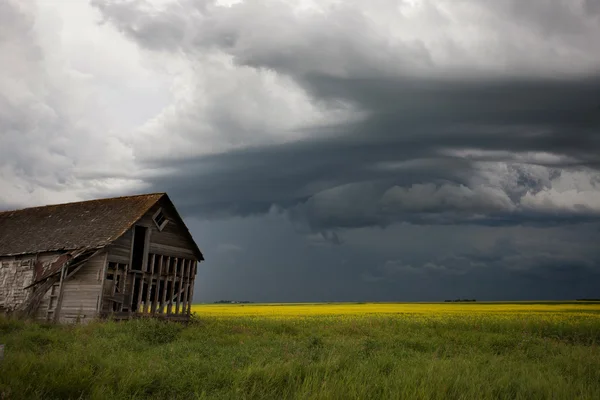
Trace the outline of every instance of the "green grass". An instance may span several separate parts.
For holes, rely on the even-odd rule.
[[[152,320],[94,323],[84,326],[55,326],[0,319],[0,343],[6,344],[4,361],[0,365],[0,399],[275,399],[600,399],[600,317],[596,314],[574,317],[566,313],[550,317],[514,315],[454,315],[436,318],[380,315],[326,316],[278,319],[252,316],[201,318],[186,326]]]

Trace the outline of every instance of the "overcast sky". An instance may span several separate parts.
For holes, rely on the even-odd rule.
[[[167,192],[181,212],[207,260],[200,266],[194,300],[307,301],[431,301],[462,297],[484,300],[600,298],[600,3],[596,0],[256,0],[234,1],[196,0],[0,0],[0,209],[147,192]]]

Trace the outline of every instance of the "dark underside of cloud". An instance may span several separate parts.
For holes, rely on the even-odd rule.
[[[588,171],[590,181],[597,184],[597,170],[600,160],[600,104],[595,93],[600,93],[600,80],[594,78],[574,81],[522,81],[470,84],[447,84],[431,82],[404,84],[392,81],[370,80],[344,82],[320,76],[318,86],[312,80],[310,86],[320,98],[344,97],[371,111],[365,121],[317,129],[310,140],[254,148],[192,159],[156,161],[156,165],[172,168],[173,174],[150,180],[153,186],[171,192],[183,202],[186,212],[203,216],[246,215],[268,212],[274,205],[299,217],[302,213],[316,228],[355,227],[387,224],[393,222],[502,224],[575,222],[596,217],[599,210],[575,204],[568,208],[527,206],[521,203],[523,197],[552,189],[553,182],[566,171]],[[537,159],[532,154],[547,153],[557,156]],[[464,149],[477,149],[466,156],[460,152]],[[523,154],[523,159],[516,158],[514,154]]]
[[[250,1],[230,7],[217,7],[213,1],[180,2],[153,14],[136,2],[118,3],[97,0],[93,4],[124,34],[149,51],[172,55],[183,54],[194,64],[208,51],[226,55],[239,67],[272,72],[290,79],[322,109],[333,110],[343,105],[361,114],[357,120],[303,128],[305,139],[222,152],[207,156],[146,158],[147,166],[169,169],[170,173],[146,180],[157,190],[167,190],[180,200],[186,213],[204,217],[264,214],[274,206],[316,230],[385,225],[400,221],[422,224],[554,224],[578,222],[596,218],[600,210],[598,201],[600,156],[600,66],[584,57],[597,46],[589,40],[600,27],[598,16],[587,2],[576,9],[561,1],[529,6],[516,2],[500,3],[468,1],[454,10],[459,16],[475,10],[492,25],[507,31],[498,39],[493,27],[480,26],[483,46],[469,48],[449,30],[442,54],[435,41],[405,37],[386,38],[369,16],[383,12],[398,13],[393,1],[374,5],[351,2],[325,9],[324,13],[297,14],[284,2],[263,3]],[[443,4],[422,3],[423,23],[435,21],[442,33],[452,25]],[[213,121],[218,132],[233,136],[244,128],[228,120]],[[558,51],[581,51],[571,57],[580,57],[583,70],[557,56]],[[514,42],[511,35],[522,35],[522,43]],[[554,49],[547,46],[548,35],[552,36]],[[396,15],[403,20],[410,10]],[[279,29],[281,36],[269,33]]]

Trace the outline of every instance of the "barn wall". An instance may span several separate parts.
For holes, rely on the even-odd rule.
[[[27,256],[7,257],[0,257],[0,312],[11,312],[28,298],[30,291],[23,288],[32,283],[34,271],[34,267],[36,255],[25,255]]]
[[[138,224],[149,227],[151,231],[150,238],[148,263],[150,263],[152,254],[157,259],[162,256],[164,258],[168,257],[180,259],[192,260],[192,272],[189,278],[186,282],[193,288],[195,280],[197,265],[197,258],[194,252],[194,247],[187,234],[187,228],[182,224],[178,223],[178,220],[171,207],[169,202],[163,200],[151,208],[141,219]],[[160,207],[169,221],[161,232],[152,219],[155,213]],[[193,289],[189,289],[187,302],[191,304],[193,295]],[[169,281],[174,278],[168,278]]]
[[[180,224],[178,224],[175,216],[165,202],[161,204],[157,204],[142,217],[136,224],[142,226],[147,227],[151,231],[150,236],[149,253],[159,254],[167,256],[178,257],[184,257],[189,259],[198,260],[194,253],[193,246],[186,234],[187,228]],[[122,236],[107,247],[108,251],[108,261],[125,264],[129,264],[132,244],[133,232],[133,228],[125,232]],[[169,221],[162,231],[158,229],[152,218],[155,213],[161,206],[166,217]]]
[[[73,322],[79,318],[83,323],[97,317],[97,310],[100,303],[100,290],[102,286],[103,271],[106,264],[106,252],[96,256],[84,264],[79,271],[68,280],[63,283],[63,296],[60,311],[59,322]],[[13,311],[27,299],[31,293],[31,289],[23,289],[33,282],[35,262],[42,263],[52,262],[61,254],[56,252],[48,252],[35,255],[30,255],[14,257],[0,257],[0,312]],[[44,295],[34,317],[39,320],[48,320],[48,310],[56,307],[57,298],[50,299],[52,294],[58,294],[58,283]]]
[[[101,291],[107,258],[107,253],[104,252],[97,255],[88,261],[69,279],[63,283],[63,297],[60,307],[59,322],[88,322],[97,317],[98,313],[98,309],[101,301]]]
[[[107,247],[108,253],[108,261],[113,262],[125,264],[129,264],[131,251],[133,230],[130,228],[127,232]]]
[[[164,202],[156,205],[144,215],[138,224],[149,227],[151,230],[149,253],[153,253],[176,257],[184,257],[197,260],[194,254],[194,248],[186,233],[187,229],[184,225],[177,223],[176,217],[172,212],[171,208]],[[166,217],[169,221],[162,231],[158,229],[152,218],[155,212],[161,207]]]
[[[47,316],[47,312],[50,300],[50,295],[51,291],[48,291],[43,297],[37,310],[35,316],[36,319],[42,320],[46,320]],[[46,253],[41,253],[37,255],[37,262],[43,264],[53,262],[56,258],[60,256],[61,253],[55,252],[44,252]]]
[[[130,267],[134,227],[130,229],[117,240],[107,247],[108,268],[105,273],[101,310],[102,314],[148,313],[165,314],[174,316],[188,314],[193,292],[192,288],[195,276],[197,258],[194,251],[194,245],[187,233],[187,228],[180,222],[168,201],[163,201],[152,207],[135,225],[147,227],[148,231],[145,265],[141,271],[132,271]],[[160,231],[153,220],[153,216],[160,207],[169,223]],[[186,293],[179,298],[179,304],[175,301],[169,302],[166,297],[175,289]],[[177,265],[171,267],[166,265]]]

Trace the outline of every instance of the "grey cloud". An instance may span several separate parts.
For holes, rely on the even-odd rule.
[[[146,161],[151,167],[166,168],[173,173],[147,179],[151,186],[167,190],[181,199],[186,213],[207,216],[248,215],[267,213],[274,205],[287,212],[298,225],[306,224],[315,232],[354,227],[385,226],[402,220],[417,224],[554,224],[598,218],[597,186],[561,188],[559,183],[583,169],[588,183],[598,179],[600,144],[600,104],[595,93],[600,92],[600,62],[590,55],[600,50],[594,38],[600,34],[600,23],[588,5],[562,1],[548,1],[526,4],[516,1],[422,2],[420,8],[396,7],[397,2],[345,2],[319,13],[295,12],[288,3],[247,1],[230,7],[220,7],[211,1],[183,1],[150,12],[145,2],[113,2],[94,0],[104,17],[141,46],[164,53],[185,55],[191,63],[201,63],[206,52],[230,56],[238,66],[288,77],[310,96],[312,102],[325,110],[333,103],[347,104],[364,114],[360,120],[327,127],[306,125],[307,138],[271,146],[258,144],[250,148],[185,159],[168,157]],[[217,103],[211,110],[225,118],[208,117],[213,129],[226,137],[247,128],[226,110],[228,103]],[[408,27],[416,21],[439,28],[439,34],[427,29],[417,38]],[[469,22],[478,34],[467,39],[460,34],[461,24]],[[194,138],[194,126],[184,128],[186,137]],[[460,152],[474,149],[468,157]],[[277,129],[264,124],[264,130]]]
[[[416,184],[408,188],[395,186],[387,190],[382,197],[383,209],[388,212],[393,212],[398,209],[408,212],[436,212],[441,209],[446,208],[478,214],[501,211],[506,212],[513,211],[514,205],[506,194],[499,189],[481,186],[473,189],[463,185],[455,185],[445,184],[438,186],[431,183],[425,184]]]
[[[311,245],[319,246],[328,245],[341,245],[343,242],[335,231],[328,230],[324,231],[320,231],[315,233],[308,234],[307,237],[308,240]]]
[[[562,221],[597,218],[600,212],[600,204],[597,200],[597,173],[592,169],[583,169],[579,175],[574,175],[578,169],[547,167],[516,163],[466,161],[461,158],[438,158],[431,164],[420,162],[381,168],[379,160],[392,160],[401,153],[391,146],[366,144],[364,153],[340,142],[337,147],[328,149],[326,143],[281,146],[253,151],[247,151],[206,158],[204,162],[192,161],[181,164],[177,175],[151,180],[155,186],[172,192],[180,201],[185,213],[208,216],[247,215],[267,213],[275,204],[297,220],[305,220],[316,230],[340,227],[383,226],[402,220],[418,223],[461,223],[489,224],[552,223]],[[561,181],[588,182],[589,187],[558,187]]]
[[[487,280],[493,276],[522,284],[556,288],[562,286],[562,293],[576,293],[584,287],[591,288],[586,282],[597,282],[600,277],[600,254],[592,244],[598,237],[597,225],[589,224],[573,229],[555,228],[551,230],[538,228],[521,231],[511,228],[492,228],[476,233],[472,227],[458,227],[452,228],[460,236],[466,235],[474,241],[487,237],[493,230],[495,238],[490,245],[470,247],[459,240],[449,248],[439,248],[441,238],[437,235],[430,237],[426,247],[431,250],[422,254],[405,252],[404,247],[399,244],[396,254],[405,257],[391,259],[365,269],[361,274],[361,279],[371,283],[394,282],[398,284],[407,279],[415,279],[419,281],[435,282],[439,279],[445,280],[447,285],[464,285],[466,279],[476,286],[477,279]],[[494,291],[505,292],[509,289],[498,286],[476,296],[481,297],[493,296]],[[456,293],[460,296],[466,294]]]
[[[8,0],[0,2],[0,63],[2,70],[0,77],[0,186],[0,207],[35,205],[42,203],[68,201],[83,197],[97,191],[102,193],[103,185],[97,181],[89,182],[78,179],[85,170],[103,169],[114,172],[117,167],[115,161],[121,155],[107,128],[107,114],[99,99],[96,81],[92,82],[89,76],[73,68],[74,60],[62,49],[61,28],[54,15],[45,16],[41,10],[45,5],[29,1]]]
[[[217,246],[216,251],[222,253],[238,253],[243,251],[243,248],[238,245],[230,243],[222,243]]]
[[[213,301],[225,298],[260,301],[430,301],[461,297],[489,300],[523,299],[528,300],[586,297],[593,297],[600,281],[597,245],[600,235],[597,224],[589,223],[576,226],[534,227],[512,226],[497,227],[457,225],[439,226],[396,224],[383,229],[375,228],[341,229],[335,233],[345,243],[341,246],[309,246],[303,232],[299,233],[282,214],[272,213],[266,216],[212,220],[189,219],[189,226],[204,250],[213,249],[211,259],[199,269],[196,292],[199,301]],[[226,254],[214,251],[220,243],[235,243],[246,249],[238,263]]]
[[[271,68],[297,76],[312,73],[331,75],[376,75],[403,72],[425,67],[427,72],[435,71],[440,64],[464,75],[478,70],[477,65],[501,72],[492,62],[508,62],[507,72],[545,69],[554,65],[577,70],[581,64],[599,65],[589,53],[599,45],[592,39],[600,26],[593,13],[587,14],[591,7],[588,2],[579,4],[567,0],[526,3],[515,1],[464,1],[458,4],[450,1],[424,1],[412,8],[408,2],[386,1],[371,3],[348,1],[333,5],[325,1],[321,12],[296,12],[292,4],[281,1],[245,1],[230,7],[218,7],[214,1],[177,1],[157,12],[147,2],[137,1],[121,2],[94,0],[93,4],[101,9],[106,18],[135,40],[151,48],[169,38],[181,40],[161,50],[194,52],[202,48],[221,48],[234,56],[241,64]],[[464,40],[459,29],[469,22],[473,31],[480,35]],[[557,57],[557,49],[563,50],[579,62],[571,63]],[[414,32],[410,30],[420,23],[437,30]],[[393,35],[394,31],[378,31],[395,26],[399,35]],[[431,47],[435,42],[444,44],[442,49]],[[547,40],[550,33],[553,41]]]
[[[69,117],[65,109],[66,104],[59,91],[54,91],[52,86],[53,82],[46,69],[44,53],[38,42],[35,30],[35,22],[30,5],[9,1],[0,3],[0,62],[4,71],[0,77],[0,166],[2,173],[0,177],[11,178],[11,183],[20,182],[31,186],[32,192],[34,187],[42,187],[60,189],[71,176],[72,162],[67,155],[59,132],[71,132]],[[4,188],[10,192],[9,183],[3,183]]]

